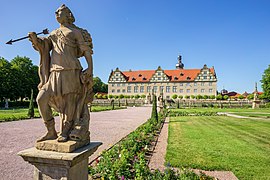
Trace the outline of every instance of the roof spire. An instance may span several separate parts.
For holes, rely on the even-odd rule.
[[[177,60],[178,58],[178,63],[176,65],[176,69],[183,69],[184,68],[184,64],[182,62],[182,57],[179,53]]]

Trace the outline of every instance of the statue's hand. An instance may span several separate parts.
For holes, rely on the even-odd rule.
[[[29,32],[28,35],[30,41],[34,44],[36,44],[38,40],[37,35],[35,32]]]

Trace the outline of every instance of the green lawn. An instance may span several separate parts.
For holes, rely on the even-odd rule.
[[[180,111],[193,112],[197,111],[196,112],[200,111],[198,112],[234,112],[236,113],[241,112],[248,113],[246,112],[257,113],[269,113],[270,115],[270,108],[250,109],[252,108],[221,108],[223,109],[217,108],[182,108],[180,109],[171,109],[171,111]]]
[[[91,108],[91,112],[95,112],[104,111],[112,110],[112,106],[92,106]],[[115,105],[114,108],[114,110],[122,109],[126,109],[126,107],[120,107]]]
[[[256,112],[234,112],[231,114],[240,115],[238,116],[253,117],[266,118],[270,118],[270,113]]]
[[[166,161],[171,163],[172,166],[181,167],[197,168],[207,170],[230,170],[240,179],[268,179],[270,176],[270,121],[266,120],[244,119],[240,119],[224,116],[195,116],[193,117],[183,116],[170,118],[169,129],[169,137],[166,157]]]
[[[4,110],[5,109],[0,110],[0,122],[7,121],[11,121],[23,119],[27,119],[28,117],[28,108],[20,108],[16,109],[12,109]],[[38,110],[39,109],[35,109],[35,117],[40,117]]]
[[[5,110],[7,109],[1,109],[0,112],[0,122],[14,121],[16,120],[29,119],[27,113],[28,115],[28,108],[18,108],[16,109],[11,109]],[[112,110],[112,107],[110,106],[92,106],[92,112],[96,112],[103,111]],[[37,108],[36,110],[35,108],[35,117],[40,117],[40,115]],[[125,107],[121,107],[115,106],[115,108],[114,110],[127,108]],[[54,115],[58,115],[57,112],[54,112]]]

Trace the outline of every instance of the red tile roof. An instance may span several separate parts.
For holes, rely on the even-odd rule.
[[[169,77],[170,81],[176,82],[183,81],[194,81],[194,80],[201,71],[201,69],[177,69],[175,70],[164,70],[164,73]],[[155,74],[156,70],[141,70],[137,71],[122,71],[122,73],[125,77],[128,83],[129,82],[149,82],[153,75]],[[214,68],[210,68],[210,72],[213,74],[215,74]]]
[[[151,78],[155,72],[155,70],[140,70],[138,71],[122,71],[123,74],[126,78],[127,82],[149,82]]]

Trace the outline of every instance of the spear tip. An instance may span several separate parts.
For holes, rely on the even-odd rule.
[[[6,42],[6,44],[12,45],[12,38],[10,41]]]

